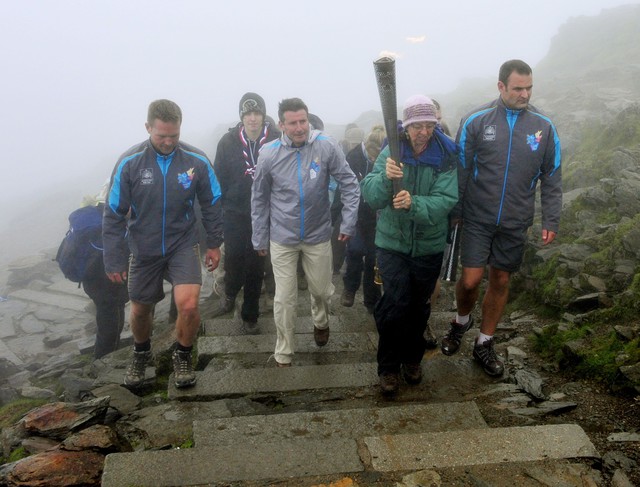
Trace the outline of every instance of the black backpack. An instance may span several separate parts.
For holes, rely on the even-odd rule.
[[[66,278],[73,282],[81,283],[86,276],[86,272],[91,263],[102,258],[103,245],[102,238],[102,218],[104,205],[100,204],[96,206],[92,205],[80,208],[72,212],[68,217],[70,226],[58,249],[55,259],[58,263],[61,270]]]

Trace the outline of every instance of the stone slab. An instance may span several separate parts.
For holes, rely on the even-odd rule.
[[[238,335],[243,334],[241,318],[225,317],[203,320],[205,332],[206,336],[221,336]],[[353,332],[376,331],[374,320],[353,319],[355,320],[342,320],[339,316],[331,315],[329,321],[331,332]],[[272,313],[259,318],[258,323],[259,329],[262,334],[276,334],[276,329]],[[294,330],[295,333],[313,333],[313,322],[311,316],[298,316]]]
[[[23,360],[18,357],[0,338],[0,357],[7,359],[8,361],[17,366],[23,366],[24,364]]]
[[[170,399],[189,400],[204,400],[258,393],[269,393],[331,388],[360,387],[370,386],[378,383],[377,364],[373,363],[355,364],[294,366],[287,368],[278,368],[274,367],[264,368],[224,370],[217,372],[197,372],[197,384],[193,387],[182,389],[176,389],[171,378],[169,382],[168,395]]]
[[[83,286],[78,286],[78,283],[75,283],[66,279],[61,279],[56,281],[47,287],[47,290],[53,293],[59,293],[81,297],[85,297],[87,296],[82,287]]]
[[[42,292],[25,289],[20,289],[10,293],[8,297],[15,299],[19,299],[23,301],[46,305],[53,306],[78,312],[84,311],[91,301],[88,297],[83,298],[76,296],[57,295],[52,293]]]
[[[193,421],[193,437],[196,448],[218,446],[233,446],[249,438],[253,441],[273,442],[285,439],[304,438],[328,439],[333,438],[349,438],[358,439],[368,436],[373,432],[380,434],[418,433],[456,429],[473,429],[487,427],[477,405],[473,402],[430,404],[395,406],[380,408],[367,408],[309,412],[302,412],[272,415],[261,415]]]
[[[411,470],[485,464],[498,464],[508,462],[523,462],[556,459],[578,458],[582,457],[599,458],[599,454],[582,428],[573,424],[474,429],[463,431],[453,431],[364,438],[364,443],[370,451],[373,469],[380,471]]]
[[[242,454],[233,448],[221,447],[109,454],[106,458],[101,483],[102,487],[152,487],[161,487],[195,485],[207,485],[219,482],[246,481],[266,479],[280,479],[284,477],[300,477],[331,474],[338,472],[346,473],[363,471],[364,467],[359,457],[355,440],[344,439],[314,440],[297,439],[273,444],[255,442]]]
[[[198,342],[198,356],[208,356],[224,354],[273,353],[276,340],[276,334],[263,335],[248,335],[221,337],[199,337]],[[368,333],[335,333],[331,332],[328,344],[322,348],[322,352],[374,352],[377,348],[377,339],[373,343]],[[311,353],[319,350],[313,338],[312,332],[294,335],[294,344],[296,353]]]

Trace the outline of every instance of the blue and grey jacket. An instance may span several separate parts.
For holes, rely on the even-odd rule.
[[[561,150],[559,137],[552,121],[532,106],[522,110],[510,110],[498,99],[475,110],[463,118],[457,136],[457,141],[461,148],[458,171],[459,197],[460,201],[453,214],[467,220],[511,228],[527,227],[533,224],[536,186],[539,180],[541,185],[542,229],[558,232],[562,203],[561,168]]]
[[[209,160],[203,152],[183,142],[179,142],[175,150],[167,156],[156,153],[149,139],[125,152],[119,159],[112,174],[110,187],[107,197],[103,222],[104,257],[106,273],[121,272],[127,269],[130,251],[139,261],[165,256],[186,246],[194,246],[198,241],[198,233],[194,211],[194,203],[197,198],[201,208],[202,220],[207,236],[207,248],[218,248],[222,243],[222,210],[220,202],[220,188]],[[122,237],[128,232],[128,248]]]
[[[305,145],[301,147],[293,147],[289,138],[285,134],[261,148],[252,189],[251,207],[253,231],[252,242],[255,250],[268,250],[270,240],[285,245],[295,245],[301,242],[315,244],[329,241],[331,237],[331,219],[329,195],[329,175],[333,176],[341,188],[342,218],[340,233],[353,236],[355,232],[360,193],[356,177],[346,161],[342,150],[333,139],[316,130],[312,130]]]

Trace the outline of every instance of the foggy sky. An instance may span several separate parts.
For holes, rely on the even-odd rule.
[[[215,153],[201,145],[219,124],[238,121],[238,100],[245,91],[256,91],[266,99],[268,113],[275,118],[279,100],[298,95],[327,123],[348,123],[365,111],[380,107],[371,63],[385,51],[397,55],[398,103],[415,93],[435,95],[452,91],[463,78],[495,77],[502,61],[519,57],[534,67],[547,53],[551,39],[570,17],[598,14],[604,8],[639,2],[619,0],[542,0],[532,3],[490,0],[472,3],[467,0],[432,1],[422,0],[389,2],[380,0],[307,2],[246,0],[242,2],[143,0],[25,0],[5,2],[0,22],[3,111],[0,128],[5,140],[0,187],[0,237],[7,238],[4,228],[25,201],[64,188],[80,196],[96,192],[111,171],[118,156],[127,148],[145,138],[144,122],[149,101],[159,98],[171,98],[183,108],[182,139],[200,146],[213,158]]]

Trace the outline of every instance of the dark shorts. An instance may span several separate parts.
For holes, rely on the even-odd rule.
[[[137,259],[131,256],[129,264],[128,283],[128,288],[130,299],[143,304],[155,304],[164,298],[163,282],[166,278],[172,285],[189,284],[202,284],[202,269],[200,261],[199,244],[178,249],[168,256],[144,260]]]
[[[527,241],[527,232],[529,227],[524,226],[518,229],[511,228],[507,229],[493,225],[474,222],[465,220],[462,229],[460,256],[462,266],[469,268],[484,268],[487,264],[494,268],[512,273],[518,270],[522,262],[525,245]]]

